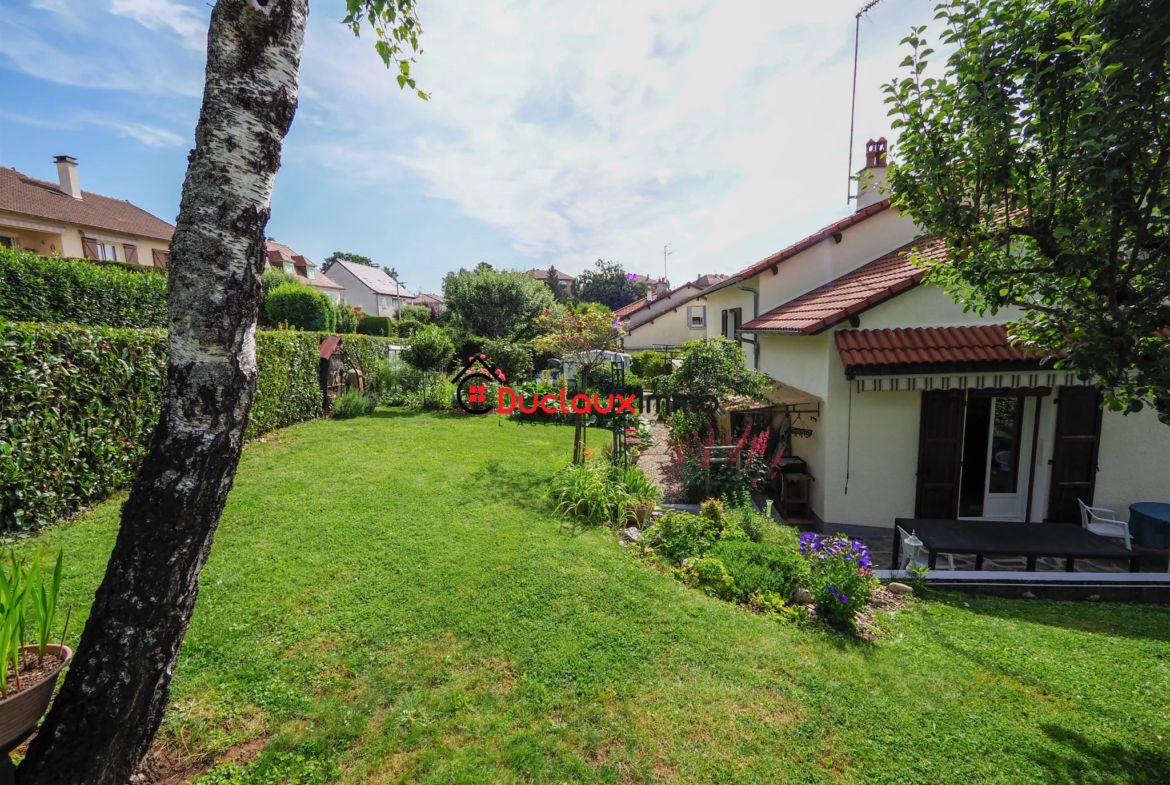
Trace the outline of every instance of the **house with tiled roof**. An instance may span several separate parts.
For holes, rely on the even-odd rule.
[[[166,267],[174,226],[127,201],[81,190],[77,160],[70,156],[56,156],[58,182],[38,179],[6,167],[0,167],[0,246],[22,248],[42,255],[100,259]]]
[[[885,139],[868,143],[865,174],[877,185],[863,188],[852,213],[704,290],[694,301],[706,304],[707,334],[740,342],[750,365],[773,378],[771,424],[788,437],[787,455],[807,469],[811,518],[824,526],[893,527],[895,518],[1081,522],[1080,502],[1112,509],[1125,521],[1131,502],[1168,500],[1170,432],[1150,409],[1126,416],[1102,409],[1099,391],[1070,371],[1054,368],[1054,358],[1028,352],[1011,341],[1011,322],[1021,314],[1013,309],[981,314],[968,310],[925,279],[929,266],[946,263],[949,250],[880,196],[886,169]]]
[[[288,246],[269,238],[266,241],[267,267],[282,269],[286,272],[295,276],[302,282],[327,295],[335,304],[340,302],[344,288],[321,272],[317,265],[306,257],[295,252]]]
[[[432,313],[432,319],[437,321],[445,312],[447,308],[447,303],[446,299],[438,295],[426,293],[419,293],[414,299],[413,304],[415,305],[428,307]]]
[[[677,347],[688,341],[706,337],[707,326],[705,301],[699,297],[704,290],[723,280],[728,276],[707,274],[662,293],[650,289],[646,297],[615,311],[615,316],[620,319],[623,331],[623,344],[628,351]]]
[[[397,318],[397,312],[402,306],[414,304],[416,297],[383,269],[343,260],[336,260],[328,269],[328,276],[343,287],[342,301],[361,308],[364,313],[371,316]]]

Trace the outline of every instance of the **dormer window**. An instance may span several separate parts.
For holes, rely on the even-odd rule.
[[[311,266],[306,266],[306,277],[310,280],[316,280],[316,269]]]
[[[290,261],[283,261],[283,269],[286,273],[294,275],[296,274],[295,265]]]

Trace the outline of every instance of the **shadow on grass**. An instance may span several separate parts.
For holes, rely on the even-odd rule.
[[[466,482],[476,488],[484,498],[506,500],[523,509],[535,511],[550,512],[550,507],[544,494],[548,486],[549,477],[546,467],[531,467],[493,460],[469,473],[466,477]]]
[[[437,419],[446,419],[457,418],[462,419],[472,417],[466,413],[427,409],[418,409],[411,407],[379,407],[374,412],[367,416],[374,419],[412,419],[426,414]]]
[[[1170,759],[1151,745],[1135,739],[1133,748],[1113,742],[1100,742],[1091,740],[1076,732],[1053,724],[1044,724],[1041,729],[1059,748],[1048,747],[1034,760],[1046,773],[1048,782],[1055,783],[1084,782],[1113,782],[1137,785],[1162,785],[1170,781]]]
[[[967,596],[931,592],[929,596],[940,600],[949,599],[953,602],[958,598],[970,604],[972,613],[996,618],[1031,623],[1100,635],[1130,638],[1142,638],[1170,644],[1170,608],[1151,605],[1127,605],[1125,614],[1114,613],[1115,604],[1063,601],[1018,600],[994,598],[972,598]]]

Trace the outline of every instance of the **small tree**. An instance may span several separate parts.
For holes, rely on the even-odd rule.
[[[906,77],[886,87],[901,139],[889,175],[895,202],[920,224],[946,241],[948,256],[929,276],[978,313],[1016,305],[1025,313],[1011,328],[1020,345],[1062,355],[1056,363],[1095,378],[1111,409],[1136,411],[1153,402],[1163,422],[1170,425],[1170,258],[1170,70],[1170,16],[1164,4],[1123,0],[1112,2],[1066,2],[1062,0],[950,0],[940,7],[944,44],[955,48],[940,79],[924,76],[931,51],[919,26],[911,29]]]
[[[719,398],[730,396],[760,398],[773,387],[771,378],[766,374],[751,370],[747,365],[747,358],[739,343],[720,336],[684,343],[685,354],[679,367],[672,376],[667,377],[672,392],[697,398],[705,408],[712,409]]]
[[[521,271],[497,271],[482,262],[473,273],[464,269],[446,274],[443,284],[443,296],[447,299],[449,319],[458,331],[466,335],[492,339],[524,340],[533,336],[536,318],[555,304],[550,290],[542,283]]]
[[[350,305],[345,303],[338,303],[335,307],[335,332],[342,334],[351,334],[357,332],[357,328],[361,318],[360,312]]]
[[[431,371],[442,368],[450,361],[454,354],[454,346],[443,330],[433,325],[427,325],[415,331],[413,335],[411,345],[401,354],[404,362],[421,371]]]
[[[646,296],[647,284],[638,280],[635,274],[626,272],[619,263],[598,259],[593,270],[584,271],[573,283],[573,294],[577,300],[600,303],[612,309],[617,309],[630,304]]]
[[[536,322],[543,333],[532,342],[538,352],[548,353],[566,359],[571,358],[578,376],[578,388],[583,392],[587,388],[590,374],[610,362],[603,353],[617,349],[620,330],[611,315],[596,312],[577,315],[564,308],[559,307],[545,312]],[[584,460],[585,440],[584,415],[577,413],[575,430],[573,461],[578,464]]]
[[[326,274],[336,261],[340,260],[372,267],[377,266],[373,260],[366,256],[354,253],[336,251],[326,258],[322,267],[321,271]]]
[[[504,372],[506,379],[514,382],[533,373],[534,360],[532,349],[528,344],[512,342],[500,339],[494,339],[483,344],[482,351],[490,358],[495,366]]]
[[[334,329],[336,309],[328,296],[303,283],[285,283],[270,291],[264,301],[266,317],[274,324],[283,324],[307,331],[330,331]]]
[[[405,305],[398,309],[397,315],[398,321],[415,321],[424,324],[431,322],[432,318],[431,309],[425,306],[409,305]]]
[[[558,272],[554,266],[550,265],[545,281],[553,296],[556,303],[563,304],[567,302],[570,298],[570,293],[561,280]]]

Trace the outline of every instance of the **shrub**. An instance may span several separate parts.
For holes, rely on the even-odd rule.
[[[294,284],[301,283],[297,276],[288,272],[281,268],[269,267],[264,270],[261,277],[262,289],[262,296],[266,299],[269,293],[282,285],[290,283]]]
[[[710,428],[710,419],[705,413],[698,411],[677,410],[669,417],[668,424],[670,433],[669,440],[670,445],[681,444],[693,439],[702,437]]]
[[[335,324],[334,331],[340,334],[352,334],[357,333],[357,328],[360,321],[359,312],[351,305],[344,303],[337,303],[335,306]]]
[[[330,331],[334,328],[335,309],[328,296],[303,283],[286,283],[278,286],[269,292],[264,302],[265,314],[273,324],[284,324],[301,330],[312,331]]]
[[[658,487],[642,472],[634,467],[625,469],[606,462],[587,462],[568,465],[553,475],[549,496],[560,514],[593,525],[625,525],[630,523],[634,508],[648,501],[658,500]]]
[[[259,372],[256,397],[254,401],[246,437],[250,439],[267,432],[299,422],[323,416],[323,403],[318,377],[319,361],[318,350],[323,334],[289,331],[258,331],[257,336],[257,361]]]
[[[16,321],[28,321],[128,328],[163,328],[167,326],[166,285],[168,279],[163,275],[132,271],[128,265],[99,266],[83,260],[47,259],[28,251],[0,247],[0,318]]]
[[[691,341],[684,344],[685,354],[676,372],[668,377],[671,392],[695,397],[703,400],[712,408],[716,399],[731,395],[759,398],[772,387],[772,379],[766,374],[749,369],[745,355],[739,343],[722,337],[716,337],[704,340]]]
[[[432,325],[427,325],[416,332],[409,348],[402,353],[403,360],[408,364],[420,370],[433,370],[446,365],[451,359],[454,353],[454,347],[451,341],[442,329]]]
[[[662,375],[666,366],[665,360],[661,354],[652,350],[647,350],[633,355],[630,366],[633,373],[644,380]]]
[[[396,358],[377,360],[366,378],[366,388],[376,399],[380,403],[391,405],[402,402],[397,397],[399,393],[403,392],[402,387],[404,379],[411,371],[401,360]]]
[[[712,548],[719,535],[719,528],[709,520],[686,513],[671,510],[665,513],[658,523],[647,530],[646,539],[655,550],[676,565],[687,559],[703,555]]]
[[[724,505],[722,501],[713,498],[709,498],[702,503],[700,509],[700,516],[711,521],[717,525],[722,525],[725,511]]]
[[[369,415],[374,409],[374,401],[365,393],[352,387],[333,401],[332,413],[335,418],[343,419]]]
[[[505,380],[518,383],[521,379],[531,376],[533,371],[533,355],[531,347],[527,344],[498,339],[488,341],[483,344],[482,352],[505,374]]]
[[[795,599],[797,590],[808,585],[810,577],[809,562],[800,554],[794,531],[783,544],[764,543],[748,541],[720,540],[709,553],[711,558],[720,560],[734,579],[736,591],[735,599],[740,602],[748,602],[754,593],[759,592],[765,595],[777,594],[788,603]]]
[[[733,601],[739,599],[740,593],[735,580],[721,561],[714,557],[701,556],[696,558],[684,560],[680,575],[684,583],[700,590],[709,595],[720,599]]]
[[[811,574],[809,590],[812,594],[819,616],[835,626],[852,632],[856,625],[856,614],[868,604],[877,581],[872,575],[870,555],[863,542],[842,537],[827,537],[813,533],[806,533],[800,537],[800,551],[810,563]]]
[[[167,336],[162,330],[135,330],[39,324],[0,324],[0,526],[19,529],[37,528],[72,513],[131,481],[147,448],[158,417],[166,375]]]
[[[425,306],[409,305],[405,305],[398,310],[397,315],[399,321],[412,321],[426,324],[432,322],[432,314],[430,308]]]
[[[743,533],[746,538],[757,543],[763,542],[770,533],[781,531],[792,531],[786,528],[778,526],[774,520],[767,514],[757,511],[753,505],[749,494],[745,489],[738,493],[724,496],[724,501],[728,508],[725,518],[726,524]]]
[[[389,337],[394,334],[392,320],[388,317],[384,317],[365,315],[359,321],[356,332],[360,334],[384,337]]]

